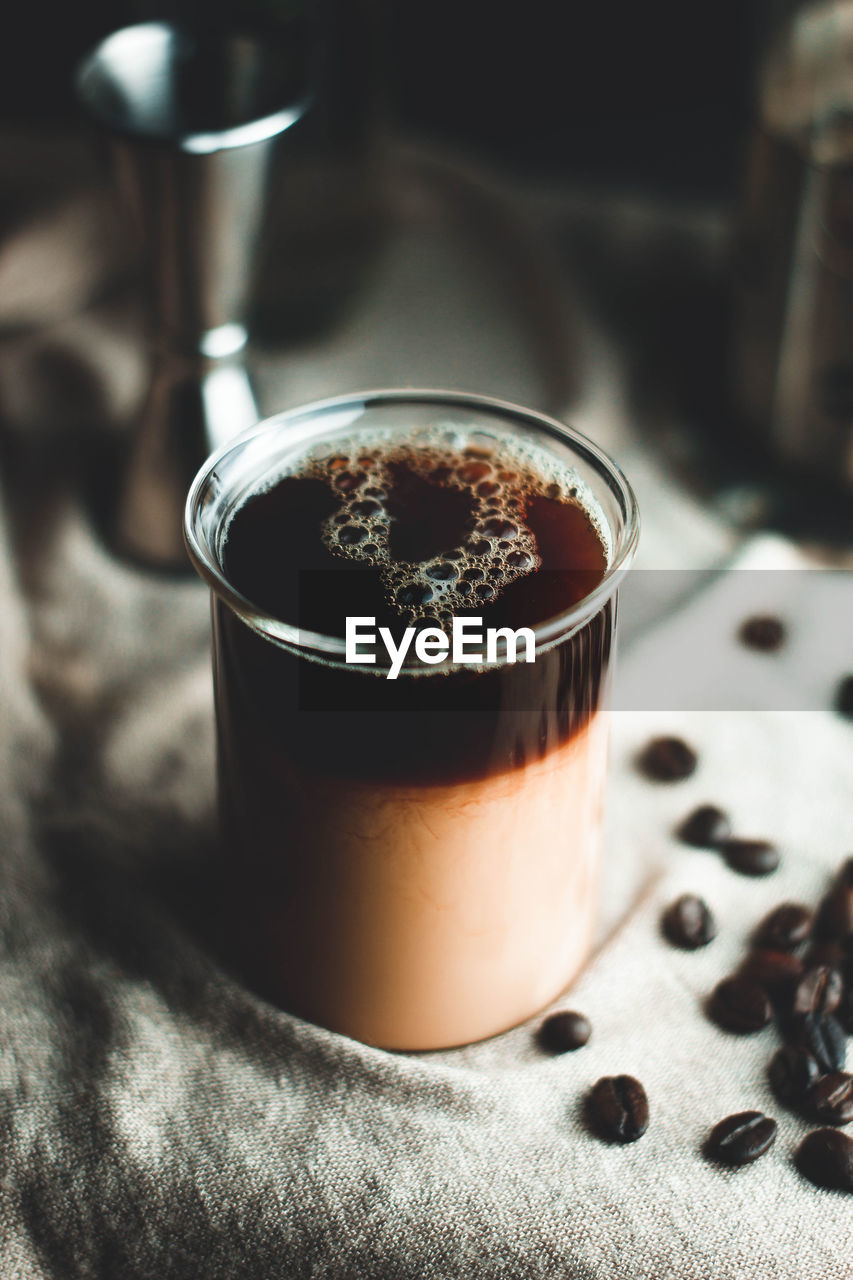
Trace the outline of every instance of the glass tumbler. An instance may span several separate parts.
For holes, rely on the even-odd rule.
[[[638,512],[631,488],[615,464],[589,440],[554,419],[485,397],[430,391],[388,391],[337,398],[275,416],[233,439],[207,461],[190,489],[184,533],[192,564],[211,587],[222,844],[229,913],[245,974],[256,988],[289,1012],[388,1050],[427,1050],[468,1043],[508,1029],[542,1009],[570,983],[588,954],[595,923],[607,750],[607,703],[619,581],[630,563],[638,536]],[[311,504],[316,497],[331,528],[360,463],[397,476],[403,455],[422,478],[403,506],[371,535],[378,543],[390,527],[391,576],[412,571],[398,539],[437,538],[446,556],[425,569],[489,594],[484,542],[467,529],[458,548],[441,520],[463,491],[447,474],[450,463],[471,479],[472,502],[487,502],[485,528],[507,536],[487,544],[502,563],[537,565],[505,590],[514,628],[529,623],[531,647],[513,654],[509,640],[483,656],[421,660],[410,650],[395,677],[378,641],[371,666],[349,661],[341,627],[311,628],[318,602],[364,620],[376,612],[375,582],[362,564],[343,559],[319,568],[299,559],[313,536]],[[482,494],[510,483],[523,462],[533,533],[521,535]],[[548,520],[567,511],[594,531],[600,567],[594,573]],[[374,484],[363,510],[381,506],[389,488]],[[549,604],[571,585],[571,606],[549,611]],[[283,582],[296,583],[287,605],[275,604]],[[572,501],[555,506],[559,487]],[[476,568],[461,572],[470,551]]]

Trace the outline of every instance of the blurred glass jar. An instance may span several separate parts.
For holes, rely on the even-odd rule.
[[[785,465],[821,475],[834,484],[853,489],[853,0],[824,0],[787,9],[769,38],[758,84],[757,121],[751,145],[744,207],[736,255],[735,392],[740,412]]]

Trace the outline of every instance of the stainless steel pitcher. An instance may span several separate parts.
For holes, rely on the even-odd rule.
[[[265,206],[268,166],[277,140],[305,114],[309,99],[304,62],[295,67],[286,50],[262,45],[247,37],[194,34],[154,21],[124,29],[107,37],[83,61],[76,74],[77,93],[86,110],[108,136],[119,192],[141,235],[150,315],[152,370],[149,391],[132,440],[115,517],[116,546],[131,557],[164,567],[185,567],[181,515],[189,483],[208,453],[260,416],[242,356],[247,342],[246,309],[253,257]]]

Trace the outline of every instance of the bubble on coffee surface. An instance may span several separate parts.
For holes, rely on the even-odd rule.
[[[446,627],[453,614],[493,602],[515,581],[537,570],[541,563],[534,535],[526,521],[526,504],[534,494],[581,504],[609,550],[593,504],[579,503],[579,475],[534,447],[498,437],[486,446],[471,443],[469,433],[451,426],[412,434],[401,441],[379,432],[369,440],[336,441],[334,455],[312,455],[300,465],[299,473],[327,481],[340,501],[340,508],[322,524],[322,540],[334,554],[379,571],[389,604],[407,625]],[[416,563],[394,558],[391,546],[391,517],[387,498],[396,488],[395,470],[402,467],[421,480],[468,494],[472,512],[462,541]]]
[[[541,560],[533,533],[526,522],[525,507],[531,497],[540,496],[580,506],[596,531],[609,563],[613,544],[603,511],[577,472],[542,448],[516,437],[472,433],[467,427],[449,422],[402,435],[397,429],[380,428],[318,446],[266,477],[252,494],[263,494],[289,475],[324,481],[336,496],[338,507],[321,525],[322,541],[336,556],[379,572],[388,604],[406,625],[439,627],[446,631],[456,611],[469,613],[493,602],[515,581],[539,569]],[[389,500],[398,484],[393,471],[400,467],[438,487],[466,493],[471,503],[471,516],[461,542],[415,564],[392,556]],[[225,542],[233,516],[226,523]]]

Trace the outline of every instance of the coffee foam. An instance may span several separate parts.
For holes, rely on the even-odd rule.
[[[534,535],[525,523],[524,504],[533,492],[583,507],[610,558],[611,542],[602,512],[577,472],[540,449],[510,437],[485,437],[447,423],[401,436],[398,430],[376,429],[334,441],[334,451],[328,445],[315,447],[252,491],[252,496],[270,490],[288,474],[321,480],[332,488],[342,504],[321,526],[322,540],[336,556],[379,570],[389,603],[406,625],[447,627],[455,612],[487,605],[515,581],[541,566]],[[385,502],[393,485],[392,467],[402,464],[426,480],[441,467],[441,485],[469,493],[474,511],[463,542],[425,561],[412,563],[392,558],[390,543],[391,518]]]

